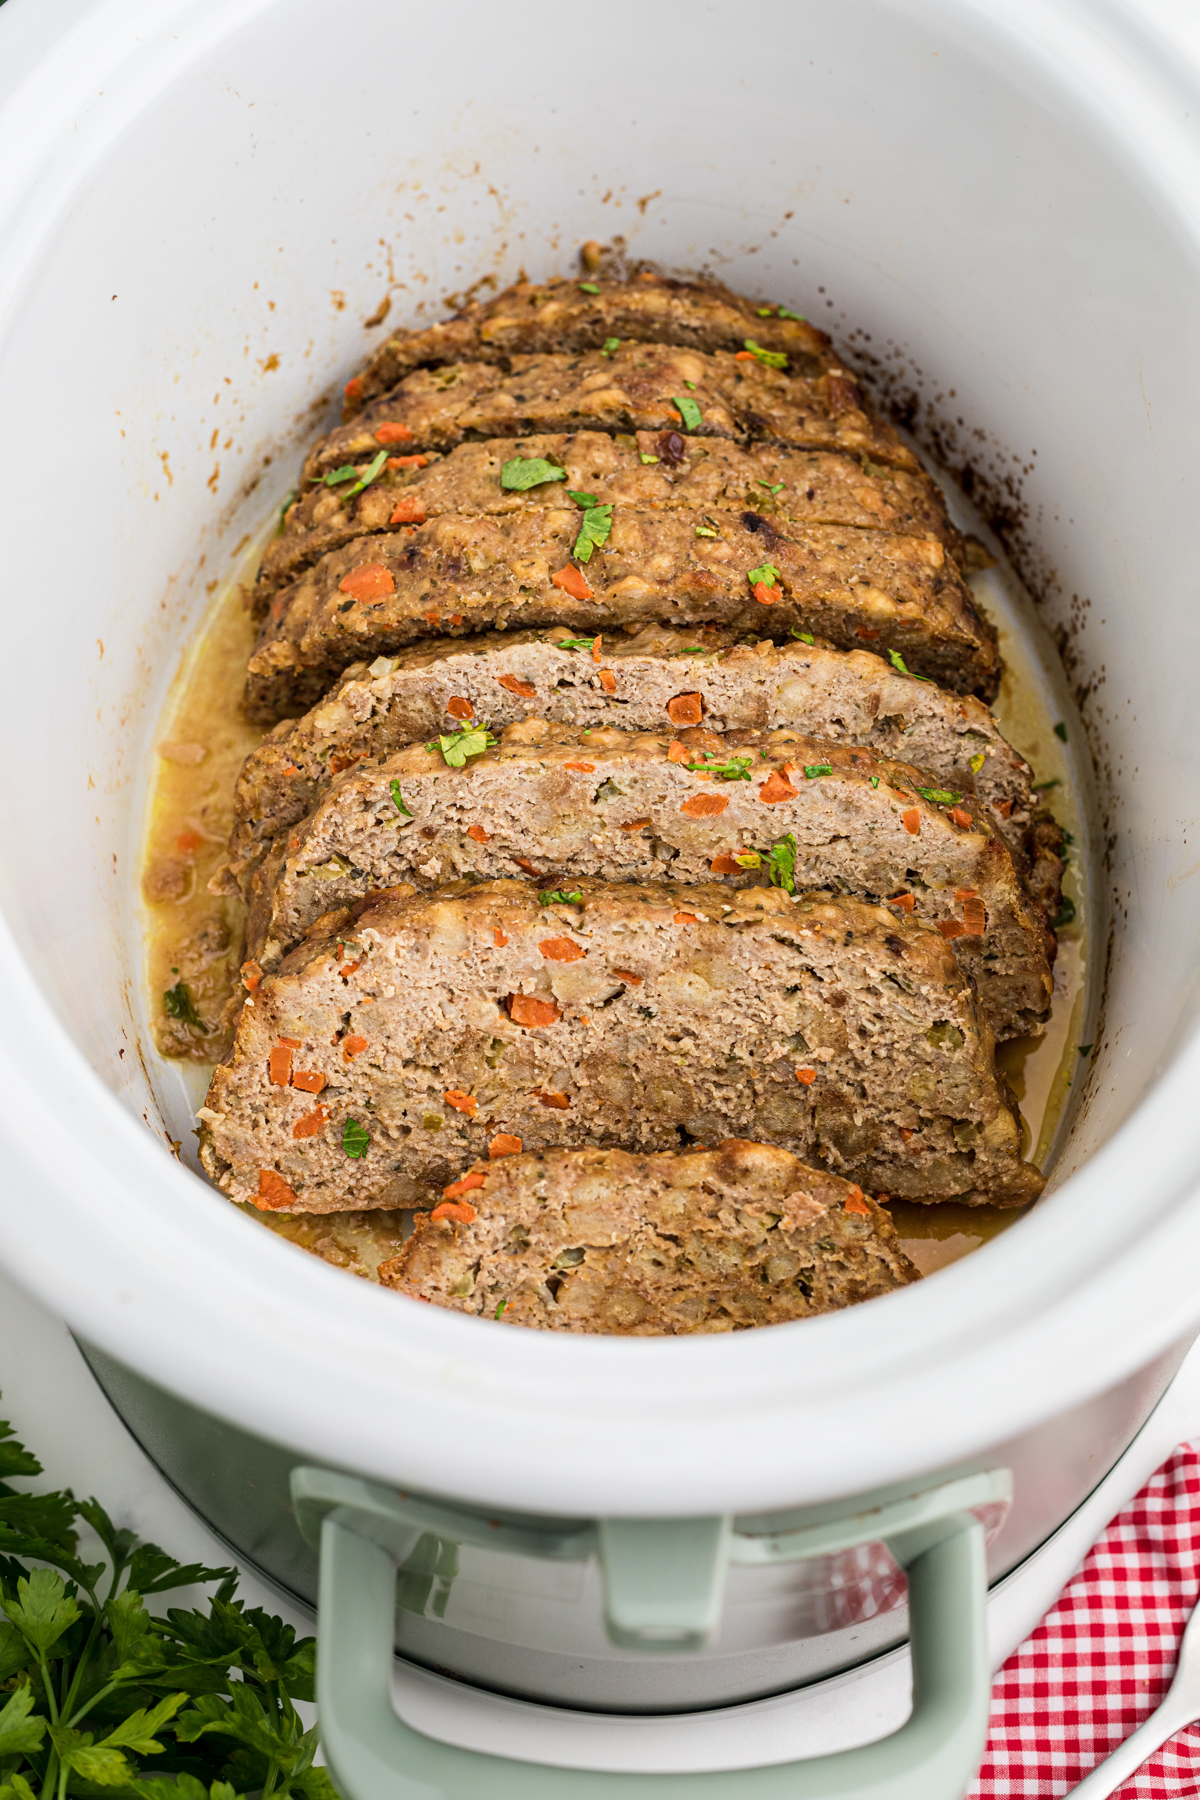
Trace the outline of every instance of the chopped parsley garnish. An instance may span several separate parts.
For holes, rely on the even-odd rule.
[[[342,497],[347,499],[353,497],[375,481],[382,472],[388,459],[386,449],[380,450],[369,466],[362,474],[357,483],[351,488]]]
[[[588,509],[597,507],[597,497],[593,494],[575,490],[566,490],[569,498],[582,508]]]
[[[482,754],[496,743],[486,723],[465,725],[454,732],[442,735],[434,742],[427,744],[426,748],[430,750],[440,747],[445,763],[452,767],[463,767],[468,758]]]
[[[588,563],[594,549],[602,547],[607,541],[612,528],[612,504],[598,505],[594,495],[568,490],[569,497],[584,509],[579,531],[572,553],[579,562]]]
[[[358,467],[353,464],[347,464],[327,473],[321,479],[324,484],[331,487],[339,484],[344,481],[357,477],[359,473]]]
[[[1061,899],[1059,912],[1053,921],[1053,929],[1058,930],[1073,923],[1076,918],[1076,908],[1074,903],[1069,897],[1064,895]]]
[[[769,877],[771,885],[779,887],[792,896],[795,892],[796,841],[793,834],[788,834],[772,843],[769,854],[770,873]]]
[[[774,495],[781,491],[785,484],[781,482],[773,484],[759,480],[755,483]]]
[[[197,1012],[189,988],[182,980],[163,994],[164,1011],[168,1017],[179,1020],[204,1032],[208,1031]]]
[[[392,799],[398,811],[406,817],[410,818],[414,816],[405,803],[398,779],[392,779],[389,783],[389,791]]]
[[[285,529],[287,512],[299,496],[297,489],[291,489],[281,504],[280,511],[280,523],[279,528],[281,532]]]
[[[547,482],[566,480],[567,471],[542,457],[528,458],[516,457],[505,463],[501,470],[501,487],[506,490],[525,491]]]
[[[686,430],[693,431],[699,428],[703,421],[701,409],[698,403],[688,395],[683,396],[672,396],[672,401],[680,413],[682,424]]]
[[[963,794],[947,789],[918,787],[914,790],[928,802],[943,805],[957,805],[963,798]]]
[[[760,853],[753,851],[734,852],[734,860],[741,866],[747,868],[756,868],[760,867],[763,859]]]
[[[756,309],[757,316],[762,317],[771,317],[775,309],[771,306],[764,306]]]
[[[780,305],[778,308],[778,317],[791,320],[798,322],[807,322],[805,315],[799,315]]]
[[[786,353],[768,350],[761,346],[754,340],[747,338],[744,342],[744,349],[748,351],[759,361],[766,366],[774,369],[781,370],[786,368],[788,359]]]
[[[725,780],[751,780],[749,770],[753,757],[733,757],[722,763],[715,763],[707,760],[700,763],[689,763],[685,765],[690,771],[702,771],[718,779]]]
[[[973,755],[969,760],[969,765],[973,772],[977,774],[981,771],[987,759],[987,752],[981,751]]]
[[[900,653],[893,649],[889,649],[887,653],[892,667],[908,678],[919,680],[935,685],[930,678],[918,674],[908,669]]]
[[[779,580],[779,571],[775,566],[769,563],[765,563],[748,572],[748,580],[752,586],[761,585],[774,586]]]
[[[1059,721],[1053,726],[1054,734],[1061,742],[1066,743],[1068,740],[1068,732],[1065,722]]]
[[[508,1302],[502,1299],[498,1304],[493,1315],[495,1320],[499,1320],[506,1309]]]
[[[873,789],[877,789],[879,785],[880,779],[877,775],[870,777],[870,784]]]
[[[1095,1043],[1090,1043],[1086,1045],[1081,1044],[1077,1046],[1077,1053],[1081,1056],[1086,1057],[1090,1055]]]
[[[659,457],[655,455],[643,452],[639,452],[640,461],[643,465],[656,464],[660,461]]]
[[[580,282],[576,284],[580,291],[594,296],[599,294],[600,290],[597,284],[589,282]]]
[[[716,538],[719,534],[714,528],[706,526],[698,526],[694,528],[696,537],[703,537]]]
[[[606,357],[611,357],[619,347],[621,340],[616,337],[607,337],[600,353]]]
[[[804,765],[804,774],[807,780],[832,775],[833,771],[832,765],[824,764]]]
[[[1032,790],[1036,792],[1047,792],[1061,785],[1060,779],[1056,778],[1032,784]]]
[[[677,655],[685,655],[704,654],[705,650],[703,646],[690,646],[678,649],[675,653]]]
[[[559,889],[539,891],[538,900],[540,905],[545,906],[558,903],[565,904],[574,904],[582,902],[583,897],[582,890],[567,891]]]
[[[364,1157],[370,1144],[370,1135],[364,1125],[349,1117],[343,1127],[342,1146],[345,1153],[354,1160]]]
[[[794,638],[804,643],[810,647],[814,645],[814,634],[802,631],[796,627],[790,627],[790,635]]]
[[[557,640],[557,648],[567,650],[583,650],[592,651],[596,639],[577,637]]]
[[[696,383],[686,379],[684,385],[693,393],[696,389]]]

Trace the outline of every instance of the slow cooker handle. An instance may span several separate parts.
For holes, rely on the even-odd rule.
[[[346,1509],[326,1514],[321,1527],[317,1684],[320,1736],[331,1771],[346,1800],[534,1800],[891,1800],[960,1800],[977,1769],[988,1725],[991,1686],[985,1638],[986,1572],[983,1525],[969,1512],[958,1512],[886,1539],[891,1555],[907,1570],[914,1702],[908,1721],[889,1738],[835,1754],[748,1770],[676,1774],[636,1774],[576,1770],[466,1750],[431,1738],[403,1722],[392,1703],[391,1679],[394,1650],[396,1558],[393,1550],[355,1529]]]

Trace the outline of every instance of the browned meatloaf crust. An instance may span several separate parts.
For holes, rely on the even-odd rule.
[[[585,430],[686,432],[706,438],[759,439],[799,449],[844,451],[916,473],[921,464],[889,423],[869,415],[861,387],[845,373],[827,373],[815,379],[786,373],[722,352],[707,354],[657,345],[628,345],[614,351],[513,357],[509,374],[487,363],[464,362],[411,374],[355,418],[318,441],[305,463],[304,476],[309,481],[384,445],[393,454],[449,449],[469,439]]]
[[[578,900],[542,899],[529,883],[453,884],[431,895],[383,894],[326,919],[246,1001],[229,1058],[215,1072],[201,1116],[201,1161],[229,1198],[276,1210],[324,1211],[426,1204],[502,1131],[532,1150],[589,1144],[641,1152],[679,1148],[680,1133],[709,1144],[733,1135],[768,1139],[869,1189],[923,1199],[1021,1205],[1041,1191],[1042,1177],[1020,1158],[1018,1115],[994,1064],[992,1034],[946,940],[934,929],[864,901],[714,885],[575,883]]]
[[[287,511],[283,533],[268,546],[252,599],[252,611],[261,619],[273,594],[329,552],[367,533],[402,529],[419,517],[455,512],[496,515],[561,506],[566,489],[591,492],[598,503],[754,512],[769,520],[886,529],[903,535],[938,539],[961,566],[964,560],[963,542],[947,517],[941,493],[927,475],[883,467],[841,453],[787,450],[764,444],[744,446],[729,440],[692,438],[679,433],[626,435],[583,432],[467,443],[445,455],[391,457],[366,488],[356,491],[379,457],[360,457],[341,482],[313,484]],[[541,458],[566,471],[565,477],[522,492],[501,486],[501,471],[508,462]]]
[[[731,886],[759,885],[768,875],[789,889],[826,887],[882,900],[936,925],[975,983],[996,1037],[1006,1039],[1037,1030],[1053,994],[1042,919],[1027,900],[1006,844],[979,807],[906,764],[786,730],[717,734],[702,726],[644,734],[603,727],[590,731],[531,719],[506,728],[498,744],[458,766],[448,765],[439,742],[409,746],[377,765],[357,767],[333,780],[317,807],[260,868],[249,889],[248,955],[270,967],[331,907],[350,904],[372,889],[405,882],[426,890],[452,880],[528,875],[558,889],[585,875],[611,881],[705,882],[714,874]]]
[[[538,1329],[640,1336],[724,1332],[794,1320],[841,1308],[898,1289],[920,1277],[899,1247],[890,1215],[857,1187],[767,1145],[730,1138],[714,1149],[643,1156],[601,1149],[514,1154],[475,1165],[434,1218],[421,1212],[408,1244],[379,1270],[382,1281],[402,1294],[473,1315]]]
[[[513,356],[552,351],[602,350],[613,338],[703,350],[743,350],[748,337],[769,354],[785,354],[792,371],[813,376],[840,365],[827,334],[779,306],[756,304],[714,282],[684,281],[646,273],[629,282],[601,277],[517,283],[489,301],[470,306],[450,320],[427,328],[395,333],[373,353],[365,369],[346,385],[345,415],[347,419],[415,369],[471,359],[503,363]]]
[[[576,506],[504,516],[443,515],[399,533],[358,539],[320,562],[274,600],[248,665],[245,703],[249,716],[267,722],[308,709],[350,663],[389,654],[421,637],[565,623],[580,631],[607,632],[654,622],[718,625],[757,637],[803,631],[850,650],[867,641],[900,655],[910,669],[957,691],[991,694],[1000,674],[994,633],[979,614],[959,571],[937,541],[838,526],[776,527],[760,516],[616,507],[607,540],[581,569],[571,560],[582,517]]]
[[[236,787],[229,862],[236,892],[279,835],[308,814],[331,777],[362,760],[384,757],[411,742],[427,741],[467,720],[488,720],[496,731],[530,716],[590,728],[617,724],[632,730],[654,729],[697,708],[704,723],[716,730],[793,728],[810,735],[867,746],[925,769],[940,783],[978,797],[1005,836],[1022,872],[1033,880],[1028,840],[1035,811],[1031,769],[1002,737],[990,712],[975,698],[958,696],[900,673],[871,651],[844,652],[799,642],[735,644],[730,633],[706,626],[688,632],[655,626],[606,639],[599,662],[567,626],[536,633],[492,633],[473,638],[421,640],[390,657],[350,667],[327,698],[299,720],[281,722],[246,761]],[[1055,890],[1049,917],[1059,909]]]

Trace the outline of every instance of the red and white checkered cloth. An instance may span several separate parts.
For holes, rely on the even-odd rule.
[[[1200,1594],[1200,1446],[1182,1445],[1111,1524],[1041,1625],[1004,1665],[995,1682],[989,1740],[971,1800],[1058,1800],[1147,1718],[1164,1697],[1174,1672],[1181,1635]],[[1118,1800],[1176,1800],[1200,1794],[1200,1725],[1179,1732],[1117,1791]]]

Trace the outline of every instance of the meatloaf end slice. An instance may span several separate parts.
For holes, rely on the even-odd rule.
[[[400,1293],[475,1316],[538,1329],[640,1336],[722,1332],[780,1323],[838,1309],[906,1286],[920,1276],[900,1249],[889,1213],[855,1186],[771,1146],[731,1138],[713,1149],[646,1155],[599,1149],[531,1151],[476,1164],[451,1188],[456,1197],[417,1217],[414,1233],[396,1257],[381,1265],[380,1280]]]
[[[733,1135],[768,1140],[875,1193],[1018,1206],[1037,1196],[1043,1178],[1019,1156],[1019,1114],[995,1067],[993,1037],[947,941],[933,928],[864,901],[763,888],[578,882],[562,896],[522,882],[455,883],[432,894],[382,894],[325,918],[246,1001],[228,1059],[216,1069],[200,1119],[202,1164],[228,1197],[272,1210],[314,1212],[428,1205],[500,1133],[519,1137],[527,1150],[593,1145],[641,1152],[679,1149],[680,1133],[709,1144]]]
[[[752,512],[774,523],[835,524],[937,539],[961,568],[966,564],[963,540],[948,519],[940,490],[927,475],[878,466],[836,452],[787,450],[768,444],[742,445],[728,439],[696,438],[673,432],[613,435],[585,431],[466,443],[449,452],[392,456],[380,468],[378,452],[332,472],[342,479],[312,483],[287,511],[282,532],[267,548],[250,603],[256,619],[264,616],[273,595],[328,553],[369,532],[396,531],[442,513],[505,514],[561,506],[567,489],[593,493],[596,503]],[[502,485],[505,467],[542,461],[562,474],[523,490]]]
[[[1023,874],[1032,867],[1028,841],[1036,808],[1030,768],[1005,739],[981,702],[912,678],[867,650],[844,652],[813,644],[736,643],[732,633],[708,625],[687,631],[653,625],[603,638],[597,660],[593,641],[561,625],[538,632],[496,632],[457,639],[427,639],[346,671],[330,694],[301,718],[280,723],[247,759],[236,786],[227,892],[239,892],[276,838],[310,812],[331,778],[358,762],[385,757],[408,743],[428,741],[469,721],[488,721],[495,732],[531,716],[577,726],[651,730],[693,715],[715,730],[791,728],[836,742],[863,744],[928,771],[939,784],[976,796],[1004,835]]]
[[[938,541],[836,526],[788,526],[786,535],[759,516],[617,507],[605,543],[582,567],[573,555],[582,514],[573,506],[507,516],[446,514],[399,533],[362,538],[326,556],[294,584],[275,596],[248,664],[245,703],[249,716],[267,722],[308,709],[351,663],[390,653],[429,634],[466,635],[497,628],[530,629],[563,622],[579,632],[603,633],[656,622],[684,625],[712,624],[755,637],[803,632],[849,650],[870,642],[897,654],[905,666],[959,692],[993,693],[1001,669],[993,630],[980,614],[961,575]]]
[[[544,283],[519,282],[491,300],[467,308],[450,321],[428,328],[395,333],[374,352],[364,369],[347,384],[344,416],[349,421],[368,403],[416,369],[470,358],[504,363],[512,356],[543,352],[601,351],[614,338],[697,349],[743,351],[749,338],[770,356],[784,355],[791,371],[814,376],[839,365],[827,334],[778,305],[760,306],[716,283],[678,280],[645,272],[628,281],[602,277],[587,281],[558,277]]]

